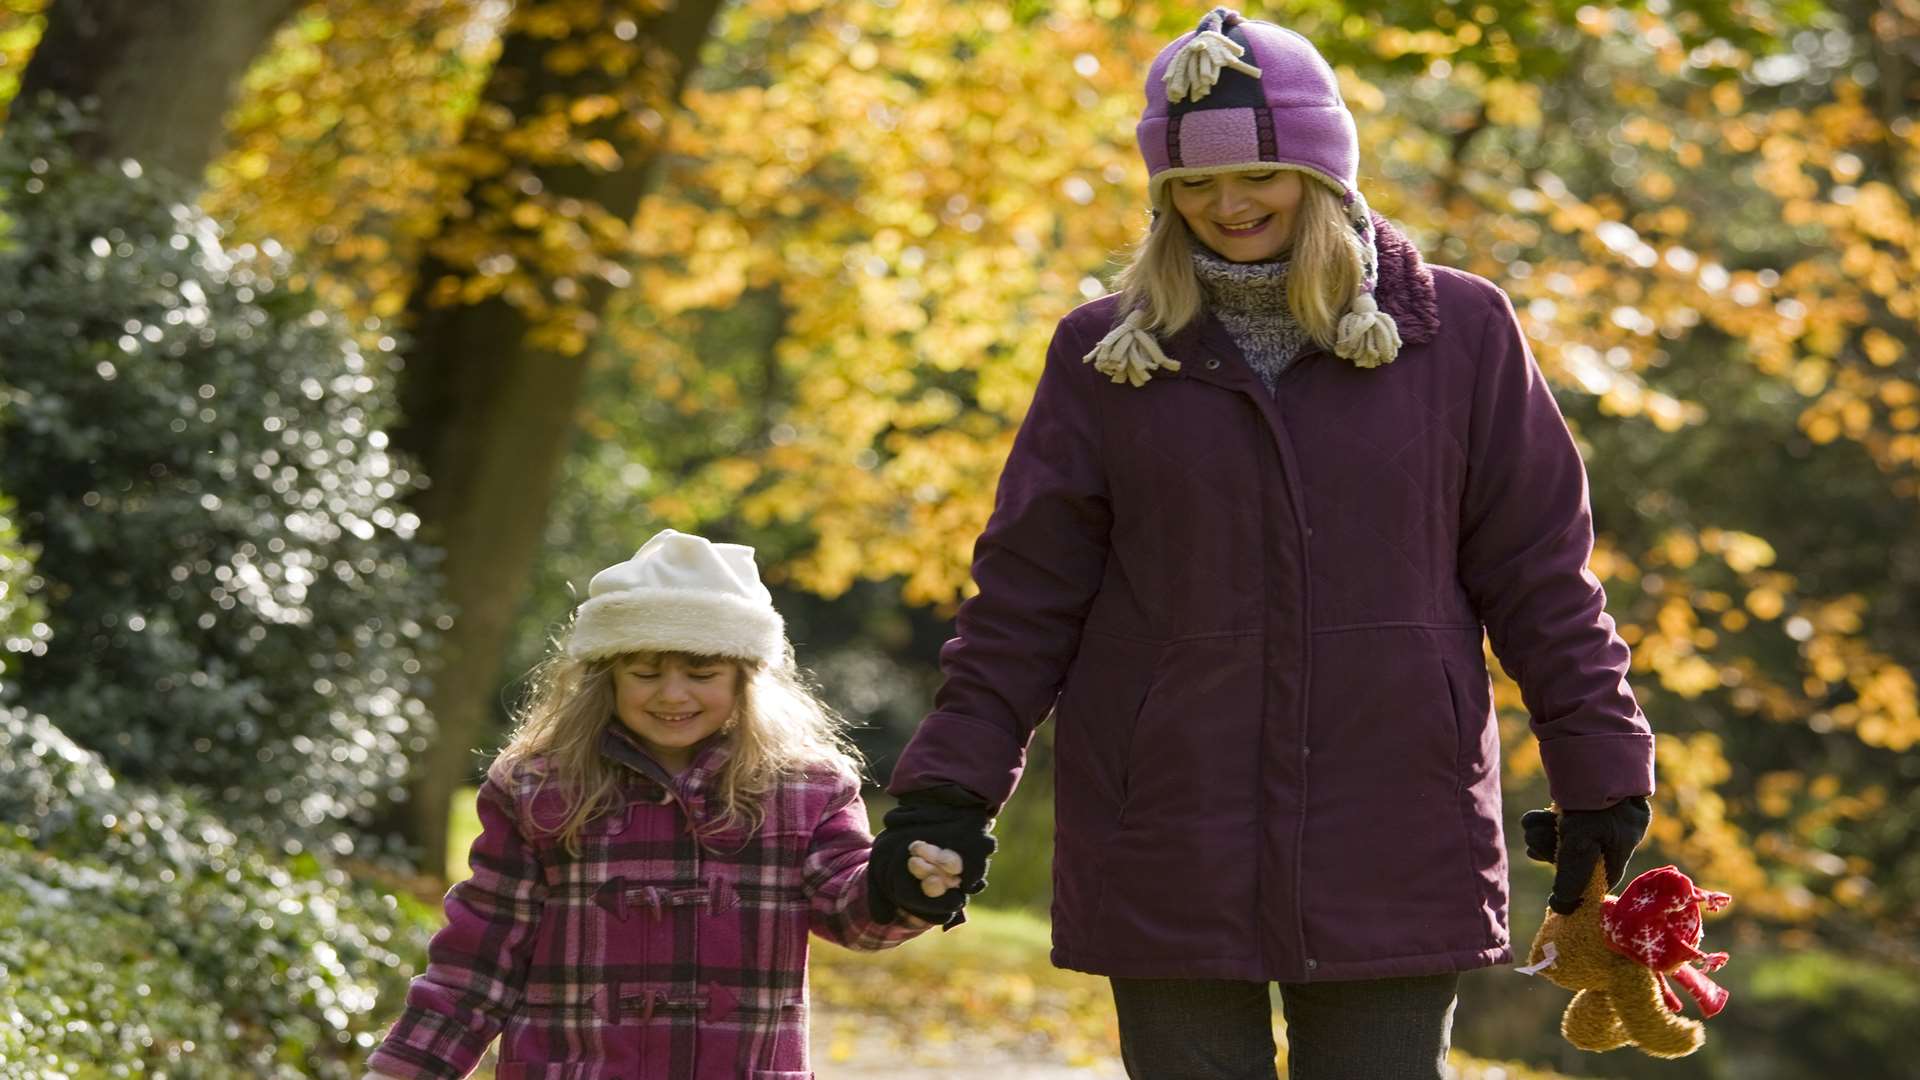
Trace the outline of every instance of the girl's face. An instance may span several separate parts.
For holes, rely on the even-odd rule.
[[[692,657],[676,654],[640,654],[622,658],[613,668],[616,691],[615,711],[619,720],[669,773],[678,774],[691,763],[695,745],[722,729],[734,714],[741,669],[735,661]]]
[[[1168,185],[1171,202],[1194,236],[1219,255],[1233,262],[1253,262],[1272,258],[1291,247],[1297,212],[1303,195],[1303,176],[1295,170],[1272,170],[1174,178]]]

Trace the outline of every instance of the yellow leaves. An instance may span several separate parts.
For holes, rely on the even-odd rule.
[[[1773,547],[1763,538],[1743,532],[1710,528],[1702,531],[1700,538],[1702,546],[1709,552],[1716,554],[1732,569],[1738,573],[1745,574],[1761,567],[1772,565],[1777,556]]]
[[[1776,589],[1761,587],[1748,592],[1743,601],[1744,606],[1755,617],[1764,621],[1776,620],[1783,612],[1785,604],[1784,598]]]
[[[624,159],[611,143],[604,139],[594,138],[579,144],[577,152],[581,161],[603,172],[616,172],[624,166]]]
[[[1617,580],[1631,582],[1639,579],[1639,570],[1627,556],[1606,540],[1602,539],[1596,542],[1588,568],[1603,582]]]
[[[1916,240],[1911,212],[1904,200],[1892,186],[1880,181],[1872,181],[1859,186],[1852,208],[1855,224],[1865,236],[1910,249]]]
[[[1496,78],[1489,81],[1485,89],[1484,96],[1489,120],[1496,124],[1521,130],[1537,130],[1542,120],[1540,84],[1504,78]]]
[[[1651,169],[1640,175],[1637,186],[1650,198],[1659,201],[1663,201],[1672,197],[1678,187],[1671,176],[1663,170]],[[1677,207],[1666,208],[1679,211],[1680,226],[1683,230],[1688,216]],[[1677,229],[1669,231],[1681,231]]]
[[[1439,30],[1410,31],[1399,26],[1382,26],[1375,30],[1372,45],[1377,55],[1389,60],[1408,55],[1435,57],[1449,56],[1456,52],[1459,44],[1455,37]]]
[[[1577,9],[1575,18],[1576,26],[1583,32],[1595,37],[1603,37],[1613,32],[1613,21],[1608,9],[1594,5],[1586,5]]]
[[[1906,348],[1900,341],[1884,331],[1877,328],[1869,328],[1862,338],[1862,346],[1871,362],[1878,366],[1885,367],[1893,365],[1905,354]]]
[[[1386,94],[1375,84],[1363,78],[1343,64],[1337,71],[1343,97],[1354,112],[1362,114],[1383,112],[1387,106]]]
[[[1671,532],[1664,538],[1659,552],[1669,564],[1677,568],[1685,568],[1693,565],[1699,554],[1699,546],[1693,537],[1683,532]]]
[[[1740,119],[1734,119],[1722,125],[1719,130],[1725,147],[1730,151],[1737,154],[1751,153],[1759,145],[1759,135],[1749,123]]]
[[[265,153],[258,151],[248,151],[235,156],[225,165],[237,178],[247,181],[258,181],[268,174],[272,166],[271,158]]]
[[[1732,116],[1741,112],[1744,100],[1738,81],[1727,79],[1716,83],[1709,93],[1712,106],[1723,116]]]
[[[591,94],[573,100],[567,107],[567,114],[572,123],[579,126],[589,125],[603,118],[619,114],[623,108],[617,98],[606,94]]]

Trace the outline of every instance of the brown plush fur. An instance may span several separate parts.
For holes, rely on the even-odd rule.
[[[1678,1058],[1692,1053],[1704,1043],[1704,1025],[1667,1010],[1655,971],[1607,947],[1600,920],[1607,884],[1604,865],[1598,865],[1576,911],[1564,916],[1550,910],[1532,945],[1529,963],[1540,964],[1545,958],[1544,945],[1555,943],[1556,961],[1539,972],[1550,981],[1576,994],[1562,1017],[1562,1033],[1569,1042],[1580,1049],[1601,1052],[1632,1044],[1653,1057]]]

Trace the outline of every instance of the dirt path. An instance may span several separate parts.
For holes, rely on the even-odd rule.
[[[1004,1035],[992,1040],[962,1032],[933,1044],[902,1045],[883,1022],[867,1023],[858,1015],[823,1009],[814,1017],[810,1049],[811,1064],[817,1080],[1067,1080],[1125,1080],[1125,1073],[1116,1059],[1070,1064],[1039,1041],[1026,1051],[1008,1047]]]
[[[1122,1080],[1125,1074],[1116,1065],[1110,1069],[1097,1067],[1079,1068],[1069,1066],[1004,1062],[984,1062],[964,1069],[952,1067],[884,1066],[815,1066],[816,1080],[981,1080],[986,1077],[995,1080]]]

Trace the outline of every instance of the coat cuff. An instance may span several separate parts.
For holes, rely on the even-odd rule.
[[[1630,796],[1650,796],[1654,790],[1654,736],[1642,733],[1610,733],[1549,739],[1538,744],[1552,799],[1563,810],[1599,810]]]
[[[925,719],[899,758],[886,790],[895,796],[944,784],[956,784],[975,794],[995,813],[1009,798],[1024,768],[1025,748],[998,726],[955,713],[932,713]]]
[[[492,1041],[492,1036],[475,1033],[447,1017],[418,1007],[408,1007],[385,1040],[368,1058],[366,1068],[371,1073],[394,1080],[461,1080],[472,1072]]]

